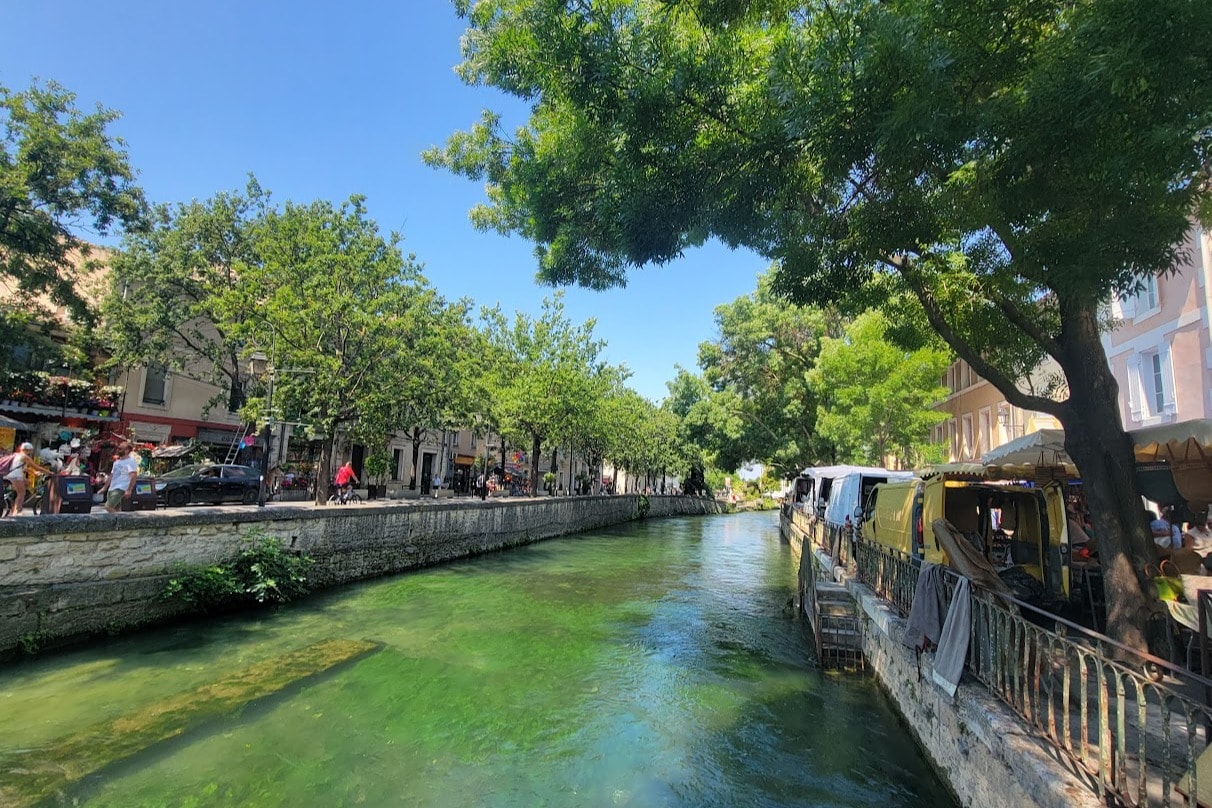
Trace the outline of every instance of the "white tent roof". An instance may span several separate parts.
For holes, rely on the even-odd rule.
[[[982,456],[981,463],[985,465],[1002,464],[1030,464],[1051,466],[1072,462],[1064,447],[1064,431],[1060,429],[1042,429],[1025,435],[993,449]]]

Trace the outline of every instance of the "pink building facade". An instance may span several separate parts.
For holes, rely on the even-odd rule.
[[[1151,279],[1133,296],[1113,301],[1109,309],[1119,325],[1104,334],[1103,341],[1108,361],[1119,385],[1119,405],[1126,429],[1200,418],[1212,418],[1212,345],[1210,323],[1212,285],[1209,276],[1212,266],[1212,234],[1196,224],[1189,230],[1184,246],[1184,256],[1173,274]]]

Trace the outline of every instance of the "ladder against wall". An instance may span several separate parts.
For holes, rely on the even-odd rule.
[[[239,429],[234,433],[232,440],[227,450],[223,463],[227,465],[234,464],[243,445],[246,436],[255,434],[254,424],[250,423],[241,425]]]

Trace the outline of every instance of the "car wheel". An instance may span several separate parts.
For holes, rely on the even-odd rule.
[[[245,505],[251,505],[256,503],[258,498],[258,493],[256,489],[249,488],[244,491],[242,499],[242,503]]]
[[[166,500],[168,505],[176,507],[184,506],[188,504],[190,500],[190,495],[187,489],[177,489],[168,493]]]

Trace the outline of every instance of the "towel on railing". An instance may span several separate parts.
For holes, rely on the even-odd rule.
[[[931,562],[923,562],[921,567],[903,639],[904,644],[917,650],[930,649],[938,644],[942,630],[947,607],[943,567]]]
[[[967,578],[960,577],[957,583],[941,634],[934,660],[933,677],[936,683],[953,698],[963,672],[970,640],[971,618],[970,586]]]

